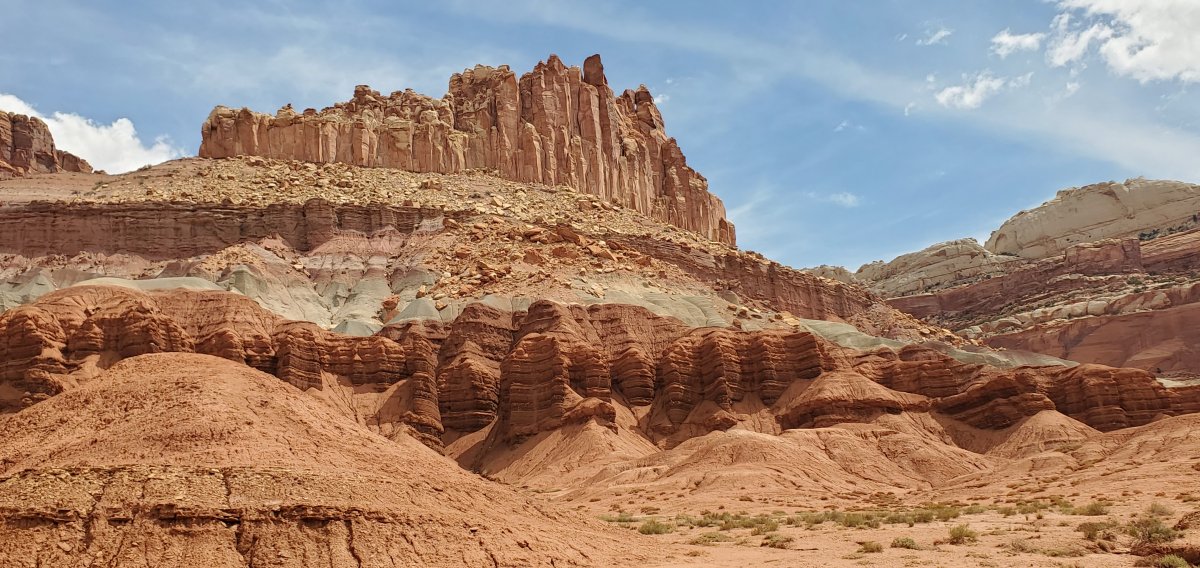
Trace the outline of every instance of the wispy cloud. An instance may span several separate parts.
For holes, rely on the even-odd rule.
[[[941,44],[945,44],[947,40],[954,32],[953,30],[945,27],[939,27],[938,29],[927,32],[925,37],[921,38],[916,41],[917,45],[925,46],[929,46]]]
[[[959,109],[975,109],[980,107],[984,101],[1002,90],[1007,83],[1005,79],[993,76],[989,71],[984,71],[971,76],[965,76],[965,84],[950,86],[939,91],[935,96],[936,102],[945,107]]]
[[[847,119],[848,120],[842,120],[839,124],[834,127],[833,132],[842,132],[847,130],[864,131],[865,127],[859,124],[856,124]]]
[[[1017,89],[1029,86],[1032,80],[1033,72],[1011,78],[995,77],[988,69],[972,75],[964,75],[964,83],[943,88],[935,94],[935,100],[944,107],[956,109],[977,109],[989,98],[1006,89]]]
[[[1046,33],[1012,34],[1008,27],[993,37],[991,41],[991,51],[1003,59],[1018,51],[1035,51],[1039,49]]]
[[[862,201],[862,197],[850,192],[840,192],[825,194],[810,191],[805,193],[805,196],[819,202],[828,203],[847,208],[853,208],[859,206]]]

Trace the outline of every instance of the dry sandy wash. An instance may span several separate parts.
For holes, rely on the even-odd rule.
[[[720,203],[669,136],[647,90],[612,92],[595,57],[579,70],[554,58],[519,79],[509,68],[476,68],[454,77],[445,98],[357,89],[352,100],[318,112],[216,109],[204,126],[205,154],[118,176],[11,166],[0,195],[0,566],[134,567],[699,566],[1181,566],[1200,563],[1200,387],[1192,343],[1196,217],[1176,211],[1198,193],[1191,185],[1133,182],[1074,190],[1006,225],[989,247],[959,240],[851,274],[843,269],[795,270],[738,248]],[[1133,213],[1105,216],[1108,206],[1114,199]]]

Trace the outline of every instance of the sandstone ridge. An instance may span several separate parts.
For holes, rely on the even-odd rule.
[[[84,160],[72,154],[55,148],[53,139],[45,122],[35,117],[0,111],[0,179],[25,176],[31,173],[78,172],[91,173],[93,168]]]
[[[645,85],[617,96],[609,87],[599,55],[590,56],[582,67],[568,67],[554,55],[519,78],[506,65],[495,68],[481,65],[451,76],[448,93],[439,100],[407,90],[384,96],[366,86],[357,87],[351,100],[320,111],[309,109],[297,114],[288,104],[273,116],[218,106],[203,124],[200,157],[221,158],[242,155],[406,169],[419,172],[448,173],[485,169],[509,180],[569,186],[726,244],[735,244],[735,233],[720,199],[708,191],[706,179],[690,167],[675,140],[666,135],[661,115]]]

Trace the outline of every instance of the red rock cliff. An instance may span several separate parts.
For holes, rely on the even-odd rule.
[[[519,78],[507,67],[476,66],[450,78],[449,91],[440,101],[408,90],[385,96],[364,86],[356,87],[353,99],[318,112],[311,108],[298,115],[288,104],[274,116],[223,107],[214,108],[202,128],[201,157],[217,158],[244,155],[396,168],[422,172],[450,173],[484,168],[510,180],[565,185],[612,200],[656,218],[732,246],[736,237],[720,199],[708,192],[706,179],[688,166],[676,141],[665,134],[662,118],[645,86],[616,95],[609,87],[598,54],[588,58],[582,68],[565,66],[556,55]]]
[[[0,179],[23,176],[33,172],[52,173],[61,171],[76,172],[92,172],[92,167],[85,160],[66,152],[56,149],[52,137],[46,124],[38,118],[0,111]]]

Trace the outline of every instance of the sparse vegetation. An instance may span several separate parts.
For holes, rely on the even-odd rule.
[[[1147,514],[1152,517],[1166,517],[1171,516],[1174,512],[1171,508],[1166,505],[1159,502],[1154,502],[1147,508]]]
[[[1160,557],[1154,565],[1158,568],[1190,568],[1190,564],[1183,558],[1177,555],[1171,554]]]
[[[976,542],[978,539],[978,533],[965,524],[950,528],[948,542],[952,544],[963,544]]]
[[[1076,529],[1083,533],[1086,539],[1091,541],[1104,540],[1111,540],[1114,535],[1109,531],[1116,526],[1115,523],[1107,522],[1087,522],[1080,524]]]
[[[773,533],[766,536],[760,546],[783,549],[789,548],[790,544],[794,541],[794,537],[786,536],[777,533]]]
[[[1167,542],[1173,540],[1178,537],[1178,533],[1173,529],[1164,524],[1159,518],[1143,518],[1130,523],[1126,528],[1126,532],[1140,543],[1150,544]]]
[[[915,540],[909,537],[897,537],[891,542],[890,547],[893,548],[897,548],[914,550],[918,550],[919,548]]]
[[[637,529],[639,533],[646,535],[651,535],[666,534],[674,531],[674,527],[670,524],[661,522],[657,520],[651,519],[642,523]]]
[[[873,541],[867,541],[860,543],[859,551],[863,553],[881,553],[884,549],[883,545],[877,542]]]
[[[599,518],[607,522],[618,523],[631,523],[637,521],[638,519],[628,512],[620,512],[616,515],[604,515]]]
[[[733,538],[721,532],[707,532],[699,535],[690,540],[688,544],[710,546],[722,542],[728,542],[733,540]]]

